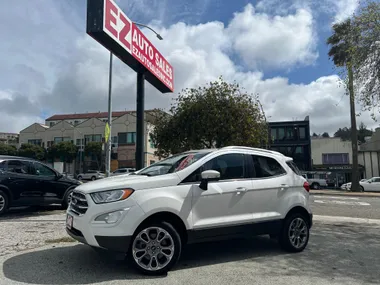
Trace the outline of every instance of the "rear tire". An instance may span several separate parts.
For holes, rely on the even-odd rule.
[[[166,274],[169,270],[175,266],[179,259],[181,254],[182,244],[181,237],[174,227],[169,222],[151,222],[139,227],[132,239],[130,248],[128,252],[128,259],[137,270],[146,275],[161,275]]]
[[[361,193],[362,192],[364,192],[365,191],[363,186],[360,186]]]
[[[9,202],[10,202],[9,198],[7,194],[1,190],[0,191],[0,215],[1,215],[7,212],[9,206]]]
[[[311,186],[312,189],[316,190],[320,189],[320,187],[319,183],[312,183]]]
[[[95,181],[96,179],[96,177],[94,176],[90,178],[92,179],[90,180]]]
[[[77,180],[82,180],[83,179],[81,175],[80,174],[77,178],[79,179]]]
[[[279,239],[280,247],[286,251],[295,253],[296,252],[300,252],[304,250],[308,244],[310,232],[310,226],[305,216],[299,213],[294,213],[285,219],[285,220]]]

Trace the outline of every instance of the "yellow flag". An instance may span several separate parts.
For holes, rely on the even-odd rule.
[[[109,139],[110,135],[110,128],[108,123],[107,121],[105,128],[105,142],[107,143]]]

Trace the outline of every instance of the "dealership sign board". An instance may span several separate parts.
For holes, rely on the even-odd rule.
[[[118,57],[124,62],[137,72],[144,72],[146,79],[154,86],[163,93],[174,92],[174,79],[173,68],[157,49],[151,43],[140,30],[123,12],[116,4],[113,0],[87,0],[87,33]]]

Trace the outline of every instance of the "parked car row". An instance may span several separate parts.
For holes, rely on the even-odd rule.
[[[380,177],[373,177],[369,179],[364,179],[360,180],[359,184],[360,186],[360,190],[364,192],[365,191],[369,191],[380,192]],[[350,182],[342,185],[341,188],[343,190],[351,190],[351,182]]]

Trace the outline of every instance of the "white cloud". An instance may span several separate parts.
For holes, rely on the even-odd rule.
[[[334,23],[341,22],[352,16],[356,9],[358,8],[359,4],[359,0],[331,0],[331,4],[333,9],[335,12]]]
[[[333,133],[337,128],[349,125],[349,106],[346,96],[341,100],[344,91],[338,86],[336,76],[322,77],[308,84],[290,84],[286,77],[265,78],[263,73],[254,68],[248,70],[234,63],[232,54],[236,52],[252,66],[257,65],[280,69],[301,64],[312,64],[317,55],[313,38],[313,20],[308,10],[299,9],[290,15],[274,17],[261,13],[254,13],[253,6],[247,5],[243,12],[236,13],[227,28],[220,22],[212,22],[196,25],[188,25],[180,22],[165,28],[156,24],[155,28],[164,38],[163,42],[156,39],[150,31],[143,31],[175,68],[175,94],[162,94],[146,83],[146,108],[169,107],[171,100],[182,88],[199,86],[222,75],[229,81],[236,80],[250,92],[259,94],[267,115],[272,120],[282,120],[303,119],[309,114],[313,131],[320,132],[326,131]],[[24,59],[26,67],[18,66],[19,78],[12,85],[14,92],[5,91],[10,87],[0,79],[0,108],[3,118],[0,122],[0,131],[19,131],[36,121],[42,122],[42,114],[48,110],[54,113],[102,111],[107,110],[109,52],[93,39],[83,33],[80,37],[68,27],[60,27],[66,33],[61,35],[72,40],[59,43],[54,42],[48,49],[55,49],[62,44],[60,56],[65,59],[58,67],[55,63],[47,69],[45,62],[53,62],[55,54],[44,54],[39,46],[35,49],[30,50],[29,54],[37,53],[43,60],[44,64],[42,69]],[[136,74],[115,57],[113,75],[113,110],[135,109],[136,99]],[[54,72],[56,82],[49,84],[50,71]],[[6,75],[6,69],[0,64],[0,75]],[[27,87],[21,89],[21,82],[29,83]],[[369,118],[364,121],[368,126],[371,122]],[[13,66],[10,60],[6,66]],[[28,91],[33,92],[33,96],[29,96]],[[30,67],[38,67],[37,71]],[[48,23],[50,18],[45,19]]]
[[[229,25],[227,31],[235,49],[241,56],[245,64],[255,68],[259,67],[268,67],[277,69],[291,67],[295,65],[308,65],[314,62],[318,56],[316,49],[316,36],[313,31],[313,18],[311,13],[304,9],[298,9],[296,13],[284,16],[273,16],[263,13],[256,13],[254,7],[249,3],[245,8],[243,12],[235,14],[233,19]]]

